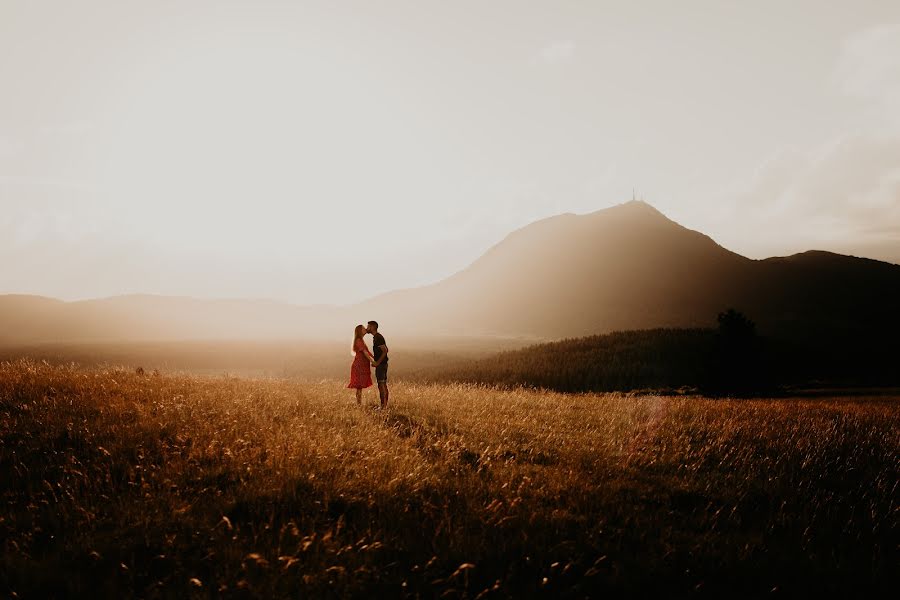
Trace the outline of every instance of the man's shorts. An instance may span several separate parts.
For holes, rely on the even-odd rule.
[[[387,382],[388,365],[387,362],[384,362],[375,367],[376,381],[380,383]]]

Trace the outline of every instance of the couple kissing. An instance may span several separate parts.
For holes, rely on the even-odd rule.
[[[388,350],[384,336],[378,332],[378,322],[369,320],[367,326],[360,324],[355,327],[352,349],[355,356],[351,366],[350,382],[347,387],[356,389],[356,399],[358,404],[362,405],[362,390],[372,386],[371,367],[375,366],[375,373],[379,391],[380,405],[376,410],[382,410],[388,408],[389,391],[387,382],[388,360]],[[373,338],[372,342],[374,354],[369,349],[364,340],[365,334],[371,334]]]

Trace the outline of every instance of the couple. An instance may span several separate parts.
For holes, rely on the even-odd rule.
[[[378,322],[369,320],[367,327],[360,324],[355,329],[352,350],[356,355],[351,366],[350,382],[347,387],[356,389],[357,404],[361,404],[362,396],[362,390],[372,385],[370,366],[374,366],[380,399],[380,406],[377,410],[386,409],[388,405],[389,393],[387,382],[388,358],[388,349],[384,338],[378,331]],[[370,352],[363,339],[367,333],[373,336],[374,355]]]

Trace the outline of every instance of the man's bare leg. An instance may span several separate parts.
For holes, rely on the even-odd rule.
[[[388,404],[389,396],[389,392],[387,382],[379,382],[378,384],[380,400],[382,409],[387,408]]]

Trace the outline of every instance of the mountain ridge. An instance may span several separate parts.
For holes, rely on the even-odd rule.
[[[635,200],[581,215],[566,213],[542,219],[513,231],[464,268],[439,282],[414,288],[394,290],[350,306],[297,305],[268,299],[225,298],[213,299],[152,294],[133,294],[67,302],[48,297],[19,294],[0,296],[0,343],[121,339],[330,338],[344,335],[349,323],[374,317],[392,332],[514,336],[523,334],[547,340],[632,329],[710,326],[718,312],[731,305],[750,314],[765,332],[813,331],[817,326],[851,332],[858,326],[873,327],[872,314],[889,315],[889,302],[900,304],[900,265],[813,249],[788,256],[752,260],[722,246],[709,236],[675,222],[647,203]]]

